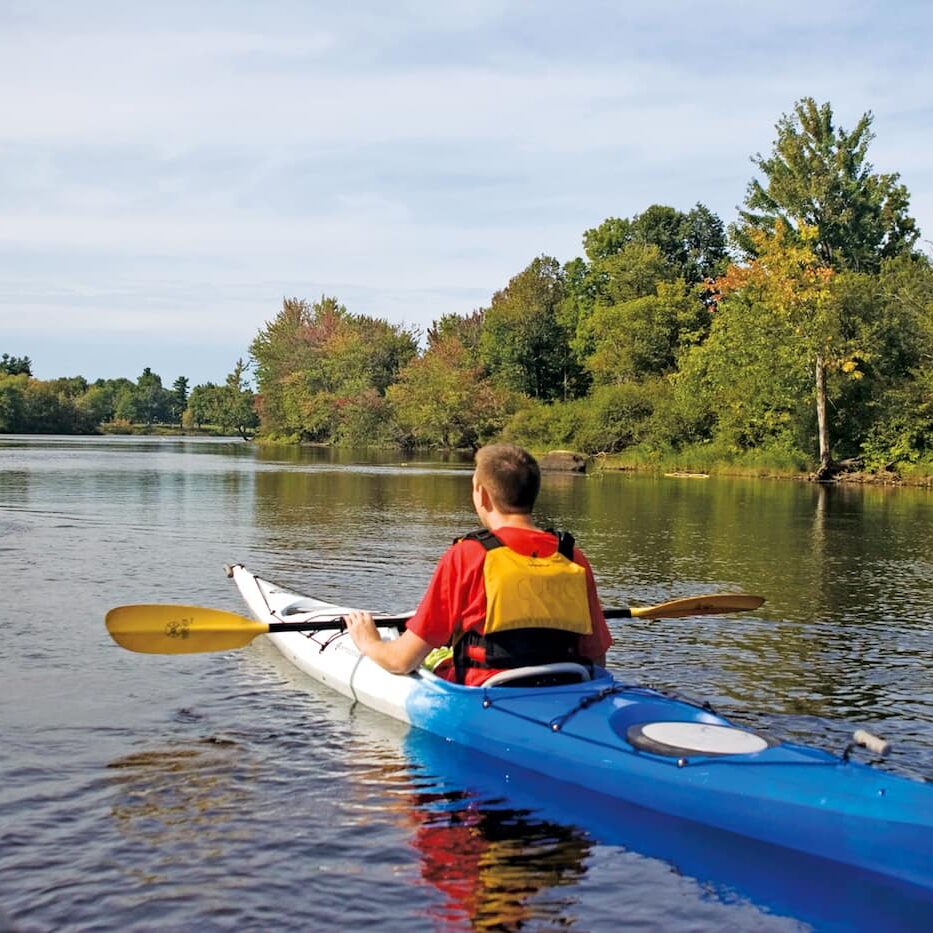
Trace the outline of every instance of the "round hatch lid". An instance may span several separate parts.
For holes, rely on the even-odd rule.
[[[626,738],[635,748],[656,754],[674,756],[697,755],[726,755],[749,754],[760,752],[774,743],[755,733],[735,727],[698,722],[660,721],[631,725],[627,731]]]

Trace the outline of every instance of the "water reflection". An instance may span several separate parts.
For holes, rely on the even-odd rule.
[[[422,794],[413,801],[422,812],[423,821],[414,832],[413,843],[422,857],[422,877],[444,894],[444,903],[431,913],[442,924],[467,922],[475,930],[515,930],[530,922],[560,924],[566,912],[578,899],[571,894],[558,898],[551,889],[576,884],[584,874],[590,843],[578,828],[534,818],[529,811],[484,807],[464,796],[453,809],[433,809],[438,802]],[[455,801],[450,794],[440,800],[448,806]]]
[[[930,903],[895,897],[856,873],[843,874],[704,832],[498,768],[479,755],[420,743],[377,716],[348,715],[346,702],[295,674],[264,679],[272,648],[174,661],[121,654],[105,637],[99,620],[109,606],[130,602],[192,602],[245,611],[219,566],[236,559],[286,585],[331,599],[399,611],[413,607],[449,539],[473,526],[467,462],[291,448],[268,450],[226,441],[95,438],[0,438],[0,554],[5,562],[6,637],[0,650],[0,678],[12,698],[0,784],[0,809],[8,823],[0,848],[0,901],[27,928],[332,928],[338,916],[352,929],[407,930],[432,923],[460,927],[521,915],[526,928],[611,929],[626,921],[648,928],[760,929],[782,912],[828,927],[910,927],[931,916]],[[734,617],[619,623],[610,663],[625,679],[658,684],[711,700],[730,716],[785,736],[841,750],[854,724],[870,726],[896,743],[886,768],[933,777],[933,497],[928,490],[822,488],[803,483],[712,479],[701,482],[646,476],[571,477],[546,475],[538,515],[544,524],[569,528],[591,557],[605,603],[660,602],[673,596],[734,589],[766,595],[762,610]],[[459,845],[470,852],[466,874],[442,863]],[[198,723],[162,714],[183,704],[206,714]],[[236,747],[211,741],[211,736],[233,737]]]
[[[663,879],[673,871],[692,883],[681,894],[725,905],[745,904],[749,910],[790,916],[823,928],[920,930],[933,907],[933,893],[808,855],[782,849],[606,798],[437,739],[414,730],[404,742],[409,759],[421,768],[420,782],[430,789],[412,796],[413,841],[421,856],[423,877],[445,893],[444,919],[468,916],[474,929],[519,929],[527,922],[552,928],[572,926],[575,907],[586,892],[586,877],[596,854],[609,848],[622,875],[616,882],[617,918],[625,917],[625,903],[640,904],[646,885],[671,884]],[[669,926],[680,905],[654,906],[651,923],[659,927]],[[691,904],[689,914],[697,916],[696,904]],[[569,884],[574,892],[556,891]]]
[[[108,764],[115,793],[111,809],[113,820],[128,841],[142,843],[159,853],[159,862],[164,866],[175,863],[183,850],[186,861],[215,860],[222,856],[229,833],[235,834],[239,815],[250,802],[250,794],[242,780],[242,748],[231,740],[212,737],[164,748],[139,751],[113,760]],[[145,882],[167,880],[150,872]]]
[[[419,856],[421,878],[440,893],[443,900],[428,911],[430,918],[444,928],[468,926],[476,930],[514,930],[531,923],[564,926],[567,912],[578,899],[570,893],[560,897],[553,889],[576,884],[583,876],[591,845],[585,833],[576,827],[538,818],[531,811],[516,809],[503,800],[482,800],[463,790],[440,788],[438,777],[415,769],[405,776],[406,793],[392,796],[392,804],[408,824],[413,848]]]

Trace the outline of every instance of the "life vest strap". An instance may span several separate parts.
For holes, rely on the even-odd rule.
[[[453,540],[455,544],[463,540],[475,540],[481,543],[487,551],[504,546],[504,542],[488,529],[475,530]],[[548,527],[545,532],[556,535],[557,543],[557,551],[569,560],[573,560],[575,540],[572,534],[567,531],[559,531]]]
[[[474,631],[468,632],[461,637],[454,648],[454,665],[458,683],[464,683],[466,669],[501,670],[563,662],[585,663],[576,650],[580,637],[575,633],[555,629],[525,628],[484,635]]]

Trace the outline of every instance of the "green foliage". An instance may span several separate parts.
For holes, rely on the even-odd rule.
[[[659,279],[655,284],[654,294],[636,297],[610,305],[597,305],[582,331],[592,350],[586,362],[596,384],[615,384],[662,375],[674,369],[682,334],[690,334],[693,340],[695,332],[705,329],[708,317],[702,305],[688,290],[682,281],[671,283]]]
[[[248,441],[259,424],[259,416],[256,409],[256,397],[248,386],[246,379],[247,365],[240,358],[222,387],[209,382],[196,387],[191,391],[183,418],[183,425],[188,428],[196,427],[200,429],[210,425],[226,435],[238,435]]]
[[[114,420],[114,393],[112,388],[103,384],[95,384],[88,387],[86,391],[77,399],[77,403],[83,410],[91,422],[96,425]]]
[[[747,290],[734,296],[714,316],[708,340],[684,354],[675,384],[675,392],[683,412],[691,399],[700,422],[704,410],[715,418],[709,432],[734,454],[780,439],[792,446],[798,443],[801,425],[811,426],[809,412],[812,406],[812,377],[808,356],[801,353],[799,337],[788,319],[770,312],[757,296]]]
[[[25,374],[10,374],[0,373],[0,433],[24,433],[27,429],[24,417],[25,403],[25,393],[29,377]]]
[[[0,375],[21,375],[32,376],[32,362],[29,357],[17,357],[4,353],[0,357]]]
[[[365,389],[357,396],[343,400],[338,406],[338,416],[335,420],[333,443],[348,447],[387,446],[396,446],[399,441],[397,430],[392,420],[392,411],[389,401],[374,388],[370,387]]]
[[[261,401],[259,405],[263,430],[267,433],[296,435],[305,441],[330,441],[340,438],[342,412],[353,410],[351,403],[371,389],[381,397],[395,380],[399,371],[417,353],[416,332],[375,318],[351,314],[333,298],[324,298],[313,304],[297,299],[286,299],[278,316],[260,331],[251,346]]]
[[[669,391],[663,383],[650,382],[599,386],[585,399],[546,403],[528,399],[509,420],[503,432],[504,439],[535,449],[570,448],[591,454],[616,452],[641,442],[651,434],[653,414],[660,395]]]
[[[93,433],[98,425],[66,390],[71,380],[60,380],[65,386],[33,379],[24,373],[14,375],[0,374],[0,433],[70,434]]]
[[[427,332],[427,344],[429,351],[451,339],[456,339],[462,345],[471,361],[477,365],[479,361],[479,349],[484,323],[484,312],[480,309],[469,315],[446,314],[434,322]]]
[[[550,403],[526,398],[508,420],[502,431],[502,439],[535,450],[562,449],[576,447],[576,433],[583,410],[584,400],[557,401]]]
[[[727,244],[724,226],[720,218],[703,205],[698,202],[691,211],[684,213],[668,206],[655,204],[628,220],[609,218],[598,227],[584,232],[583,239],[585,252],[592,265],[597,266],[623,252],[628,246],[656,247],[659,255],[670,269],[670,278],[681,278],[689,285],[694,285],[720,273],[725,266],[727,257]]]
[[[412,444],[424,444],[452,448],[474,447],[498,433],[504,423],[509,404],[509,393],[494,386],[474,360],[473,355],[456,335],[442,336],[438,333],[422,356],[408,364],[401,372],[397,383],[388,389],[387,396],[402,437]]]
[[[545,255],[533,260],[528,267],[510,280],[506,288],[496,293],[484,315],[479,347],[481,361],[500,386],[538,399],[547,400],[572,396],[581,375],[569,352],[569,335],[562,325],[559,309],[564,298],[563,276],[558,261]]]
[[[189,381],[187,377],[179,376],[174,382],[171,390],[170,411],[173,422],[181,424],[183,415],[187,406],[189,394]]]
[[[776,125],[777,135],[771,156],[756,155],[752,160],[764,177],[764,181],[753,179],[748,186],[744,211],[740,210],[740,221],[730,230],[738,245],[750,256],[758,255],[751,231],[773,232],[779,220],[792,229],[802,224],[817,228],[817,253],[823,264],[838,269],[877,272],[883,260],[909,251],[919,235],[915,222],[908,214],[909,195],[898,174],[876,174],[866,156],[873,137],[871,112],[864,114],[850,133],[834,126],[830,103],[818,106],[813,98],[805,97],[796,104],[792,114],[783,116]]]
[[[565,295],[558,315],[567,333],[575,361],[602,382],[608,381],[606,374],[614,368],[610,358],[631,340],[644,346],[622,353],[629,358],[625,378],[630,378],[644,367],[648,376],[672,365],[681,343],[692,344],[704,338],[708,318],[704,313],[709,302],[708,279],[722,271],[726,262],[726,239],[722,221],[700,203],[686,214],[664,205],[653,205],[630,220],[611,218],[583,234],[583,243],[589,262],[578,258],[564,265]],[[686,305],[677,298],[677,312],[668,316],[654,301],[627,308],[620,307],[640,299],[657,298],[664,284],[673,286],[690,297]],[[677,326],[648,326],[654,333],[650,337],[637,318],[677,317]],[[656,345],[644,363],[634,361],[645,354],[645,340]],[[668,346],[662,349],[661,330],[667,330]],[[675,293],[668,291],[661,297],[671,299]],[[629,325],[635,325],[635,333],[626,332]],[[583,390],[589,388],[581,379]]]
[[[161,377],[146,367],[137,381],[137,409],[140,415],[139,420],[148,424],[169,420],[170,402],[162,385]]]
[[[614,385],[598,386],[588,400],[574,438],[574,446],[586,453],[612,453],[640,443],[649,434],[650,420],[654,410],[654,386],[650,383],[638,383],[631,382]]]

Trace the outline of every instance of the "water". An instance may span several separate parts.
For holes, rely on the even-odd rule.
[[[244,651],[170,658],[130,654],[111,644],[102,623],[108,607],[132,602],[186,602],[244,612],[221,564],[238,560],[285,585],[335,601],[401,611],[415,606],[442,547],[473,525],[466,462],[286,449],[262,450],[227,441],[0,437],[0,566],[4,582],[0,660],[0,924],[23,930],[148,928],[251,929],[618,929],[758,930],[922,927],[931,905],[910,896],[879,898],[866,880],[849,873],[820,886],[820,866],[689,831],[635,810],[608,824],[583,801],[554,795],[533,780],[505,789],[477,756],[463,756],[316,686],[260,641]],[[732,589],[760,593],[769,601],[751,615],[618,624],[609,663],[625,677],[707,698],[733,719],[795,739],[841,750],[854,726],[865,726],[895,742],[895,753],[882,767],[925,780],[933,775],[933,498],[928,491],[818,487],[791,482],[547,476],[538,513],[543,524],[571,528],[593,562],[606,606]]]

